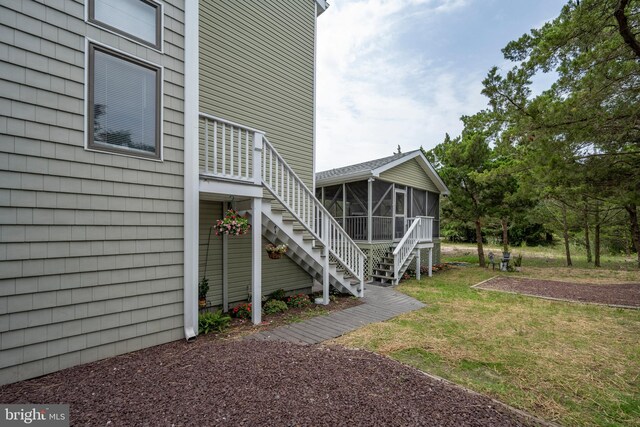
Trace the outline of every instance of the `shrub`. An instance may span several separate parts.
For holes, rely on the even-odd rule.
[[[273,314],[282,312],[287,311],[288,307],[286,302],[275,299],[269,299],[264,305],[263,310],[265,314]]]
[[[250,319],[251,317],[252,312],[251,303],[242,303],[231,310],[232,315],[235,317],[243,319]]]
[[[309,295],[301,294],[297,294],[287,298],[286,303],[289,307],[294,308],[300,308],[308,306],[312,303],[311,302],[308,296]]]
[[[281,288],[273,292],[268,296],[268,300],[272,300],[285,301],[286,297],[286,293],[284,289]]]
[[[207,334],[211,332],[220,332],[227,328],[231,320],[229,316],[223,313],[222,310],[220,310],[213,312],[206,312],[199,315],[199,334]]]

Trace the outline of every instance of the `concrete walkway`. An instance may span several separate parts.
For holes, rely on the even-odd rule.
[[[284,326],[250,335],[246,339],[285,341],[305,345],[316,344],[339,336],[368,324],[387,320],[400,314],[422,308],[424,304],[408,296],[398,292],[388,287],[383,287],[367,284],[365,288],[365,296],[361,305],[319,316],[297,323]]]

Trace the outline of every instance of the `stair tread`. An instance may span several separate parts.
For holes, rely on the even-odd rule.
[[[373,277],[378,278],[391,280],[395,278],[392,276],[387,276],[372,274],[371,277]]]

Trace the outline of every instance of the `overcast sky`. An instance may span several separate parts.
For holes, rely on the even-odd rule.
[[[446,132],[456,137],[461,131],[460,115],[474,113],[486,107],[487,100],[481,94],[482,82],[490,67],[496,65],[505,70],[512,66],[503,59],[501,49],[511,40],[557,16],[566,0],[332,0],[329,9],[318,18],[317,95],[317,172],[390,155],[399,144],[404,152],[423,147],[428,150],[441,142]],[[548,83],[542,79],[539,84],[541,88]]]

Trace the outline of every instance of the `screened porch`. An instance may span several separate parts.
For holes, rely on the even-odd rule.
[[[430,217],[432,225],[432,238],[439,238],[439,194],[399,184],[371,178],[371,179],[321,187],[316,188],[316,196],[340,224],[353,240],[357,242],[379,242],[400,241],[416,217]]]

